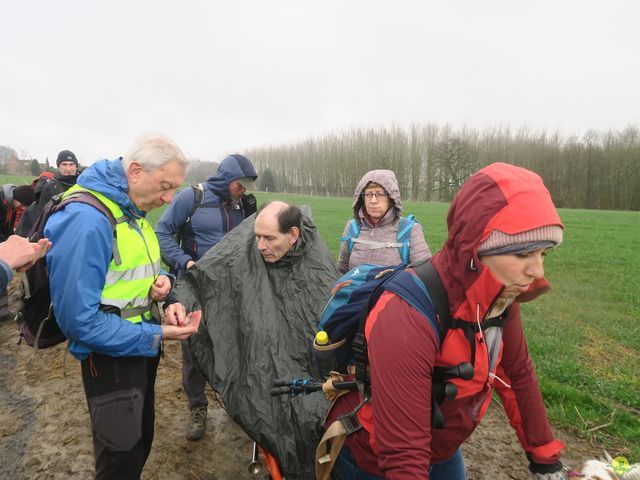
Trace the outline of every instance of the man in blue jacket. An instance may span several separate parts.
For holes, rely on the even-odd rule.
[[[81,361],[82,377],[91,418],[96,474],[95,479],[139,479],[151,447],[154,431],[154,386],[162,340],[184,340],[197,331],[200,320],[200,311],[184,319],[164,318],[167,324],[161,325],[155,304],[165,298],[171,289],[171,279],[160,271],[160,254],[157,239],[145,216],[150,210],[170,203],[176,190],[183,183],[187,161],[178,146],[166,137],[155,135],[139,138],[122,159],[99,161],[84,171],[75,185],[65,193],[65,198],[83,190],[97,199],[96,206],[79,202],[71,203],[48,219],[44,232],[54,245],[46,256],[50,276],[51,298],[56,318],[69,343],[69,351]]]
[[[182,190],[166,210],[156,225],[156,232],[160,245],[162,258],[175,274],[180,275],[193,266],[209,249],[215,245],[231,230],[256,211],[255,196],[245,194],[247,190],[253,190],[257,175],[254,167],[247,157],[237,154],[232,154],[223,159],[219,166],[215,175],[210,177],[201,186],[201,201],[196,195],[199,186]],[[205,392],[206,380],[194,364],[188,349],[183,343],[182,348],[183,363],[182,370],[182,385],[188,400],[188,405],[190,412],[185,437],[190,440],[199,440],[205,435],[208,401]]]

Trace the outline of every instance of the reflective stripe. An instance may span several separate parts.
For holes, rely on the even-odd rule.
[[[144,315],[146,313],[150,311],[150,307],[139,307],[135,308],[132,308],[123,310],[121,313],[121,317],[125,319],[131,319],[132,317]]]
[[[109,270],[106,277],[106,285],[111,285],[119,281],[126,281],[139,280],[147,278],[155,278],[156,275],[160,268],[160,262],[158,261],[153,264],[147,264],[124,270]]]

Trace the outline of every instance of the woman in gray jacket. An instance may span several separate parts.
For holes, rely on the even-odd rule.
[[[355,190],[353,205],[354,218],[347,223],[342,238],[338,268],[342,275],[352,268],[365,263],[379,265],[396,265],[402,263],[410,263],[431,258],[431,252],[425,240],[421,225],[413,220],[411,216],[405,219],[401,216],[402,204],[397,180],[392,170],[373,170],[366,173],[359,182]]]

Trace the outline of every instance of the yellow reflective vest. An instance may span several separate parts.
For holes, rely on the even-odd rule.
[[[104,286],[101,295],[101,305],[106,306],[117,307],[121,312],[120,316],[130,322],[137,323],[150,320],[152,301],[149,295],[150,289],[160,272],[160,249],[154,230],[145,218],[134,219],[124,214],[118,204],[98,192],[75,185],[64,193],[63,199],[77,191],[87,191],[96,197],[109,209],[116,221],[112,259],[109,264]]]

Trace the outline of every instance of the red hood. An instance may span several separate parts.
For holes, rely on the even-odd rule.
[[[440,274],[448,294],[451,313],[455,318],[472,321],[476,321],[476,307],[480,306],[480,318],[484,318],[485,314],[504,286],[495,279],[489,270],[482,265],[477,256],[478,245],[489,236],[492,230],[496,229],[511,235],[540,227],[551,225],[563,226],[554,206],[549,193],[538,175],[526,169],[503,163],[494,163],[480,170],[465,183],[450,207],[447,220],[448,226],[448,237],[443,249],[434,256],[432,262]],[[531,300],[549,288],[546,278],[534,282],[529,290],[516,299],[521,302]]]

